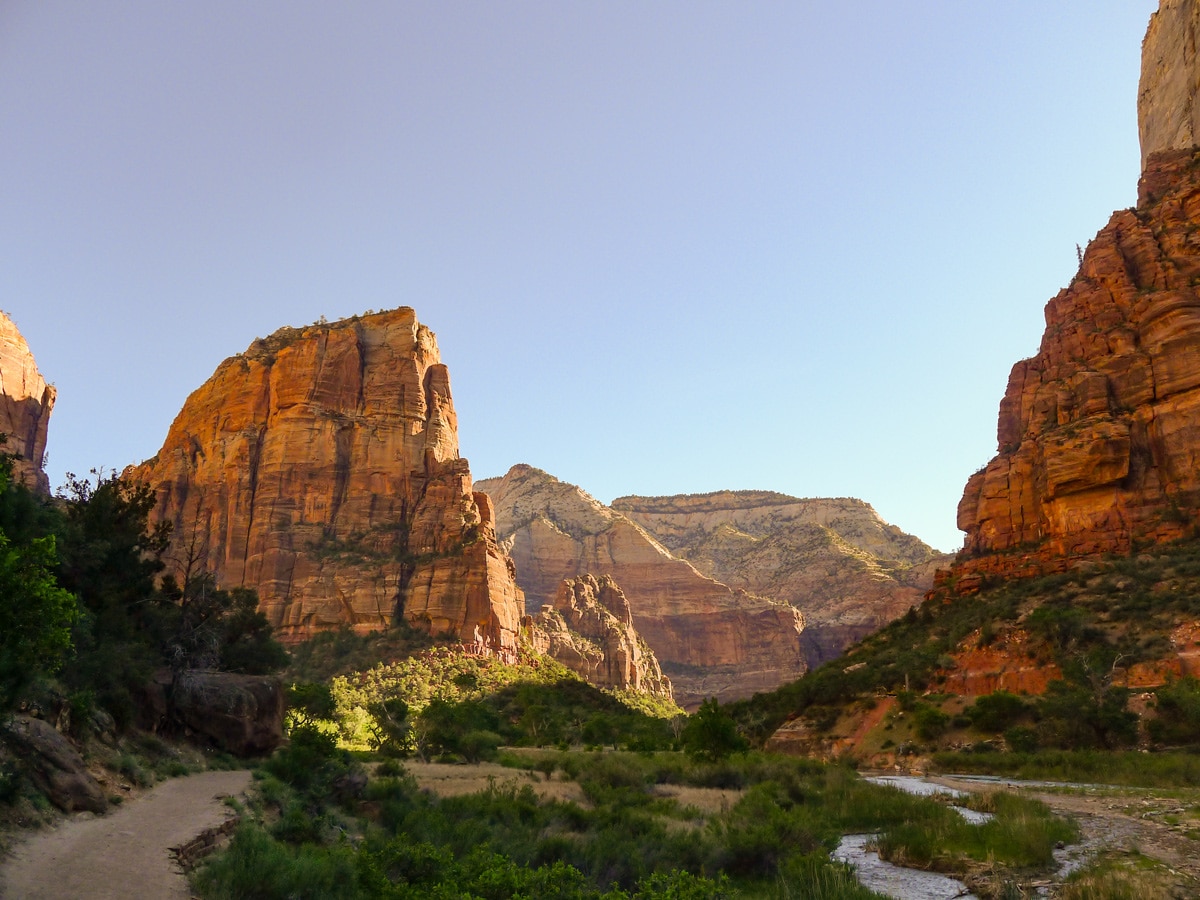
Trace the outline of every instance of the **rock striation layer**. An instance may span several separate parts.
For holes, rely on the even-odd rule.
[[[502,478],[482,481],[478,484],[495,502],[497,531],[516,564],[517,577],[533,613],[555,602],[562,581],[586,575],[612,577],[624,591],[639,631],[673,683],[677,701],[686,708],[695,708],[703,698],[735,699],[791,681],[808,671],[800,639],[804,628],[804,616],[791,605],[732,588],[700,573],[692,564],[676,558],[636,523],[599,503],[583,491],[528,465],[516,465]]]
[[[1200,511],[1200,295],[1200,241],[1200,162],[1190,150],[1154,155],[1142,179],[1138,207],[1118,212],[1089,245],[1075,280],[1046,305],[1046,330],[1037,356],[1014,365],[1000,408],[997,457],[969,480],[958,510],[958,524],[967,534],[958,572],[1035,572],[1066,561],[1177,538],[1189,532]]]
[[[988,573],[1031,573],[1068,566],[1072,560],[1171,540],[1193,533],[1200,511],[1200,241],[1200,157],[1196,150],[1196,98],[1200,88],[1195,39],[1200,8],[1196,0],[1163,0],[1144,38],[1139,120],[1144,166],[1136,208],[1116,212],[1090,244],[1072,283],[1046,305],[1046,328],[1037,357],[1016,363],[1000,406],[997,456],[969,480],[958,510],[958,525],[968,536],[955,571],[969,586]]]
[[[46,383],[39,371],[26,341],[9,317],[0,311],[0,433],[8,437],[0,450],[18,456],[14,461],[14,476],[31,488],[48,494],[50,485],[43,469],[49,420],[56,397],[56,389]]]
[[[708,494],[661,497],[623,497],[613,501],[612,508],[640,525],[672,553],[691,562],[699,571],[732,587],[784,601],[802,610],[805,617],[804,643],[810,667],[840,655],[846,647],[918,605],[932,583],[935,569],[951,559],[883,520],[869,504],[853,498],[802,499],[767,491],[723,491]]]
[[[1196,102],[1200,81],[1200,58],[1197,54],[1197,41],[1200,36],[1200,7],[1195,0],[1161,0],[1159,10],[1152,15],[1142,46],[1142,62],[1138,101],[1138,117],[1143,169],[1147,167],[1150,157],[1158,152],[1189,149],[1200,144],[1200,107]]]
[[[587,575],[562,581],[553,605],[545,605],[536,616],[528,616],[521,622],[534,649],[555,659],[595,686],[636,691],[667,699],[673,699],[672,684],[663,674],[655,655],[636,631],[628,600],[617,584],[608,576],[594,577]]]
[[[474,491],[467,461],[458,456],[457,427],[447,369],[441,364],[435,335],[404,308],[300,329],[284,328],[220,365],[212,377],[189,397],[157,456],[125,473],[154,487],[158,496],[153,518],[174,526],[169,560],[177,574],[212,571],[222,586],[255,588],[265,614],[283,639],[298,640],[343,624],[361,632],[382,628],[398,618],[434,633],[452,633],[466,642],[504,651],[515,650],[523,604],[511,562],[497,544],[488,497]]]

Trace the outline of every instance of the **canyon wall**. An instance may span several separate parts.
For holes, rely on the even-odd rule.
[[[840,655],[846,647],[919,604],[932,583],[935,569],[951,559],[883,520],[869,504],[853,498],[801,499],[767,491],[724,491],[706,494],[662,497],[623,497],[613,501],[612,508],[637,523],[671,552],[693,564],[701,572],[734,588],[784,601],[802,610],[805,618],[804,644],[810,667]]]
[[[56,388],[47,384],[38,370],[32,354],[24,338],[8,316],[0,312],[0,434],[8,436],[0,451],[16,455],[13,465],[15,477],[27,486],[44,493],[49,493],[49,483],[43,468],[49,421],[56,397]]]
[[[514,581],[512,563],[497,544],[488,498],[474,491],[467,461],[458,456],[457,425],[446,367],[441,364],[435,335],[404,308],[300,329],[284,328],[222,363],[211,378],[189,397],[156,457],[126,471],[126,476],[151,484],[158,496],[153,518],[174,526],[168,560],[177,576],[208,570],[222,586],[255,588],[264,612],[282,639],[295,641],[343,624],[361,632],[387,627],[397,617],[433,633],[450,633],[469,643],[507,652],[515,648],[524,603]]]
[[[1037,356],[1015,364],[999,411],[997,456],[969,480],[958,510],[958,526],[967,533],[964,550],[955,566],[956,575],[1029,574],[1065,566],[1078,559],[1193,536],[1200,513],[1200,195],[1200,157],[1196,149],[1196,97],[1200,87],[1195,45],[1199,9],[1196,0],[1162,0],[1145,36],[1138,106],[1143,163],[1137,207],[1116,212],[1088,246],[1075,279],[1045,306],[1046,329]]]
[[[692,709],[704,698],[713,695],[726,702],[794,680],[808,670],[801,644],[804,616],[789,604],[735,589],[700,573],[692,564],[675,557],[634,522],[599,503],[583,491],[529,466],[517,465],[502,478],[480,481],[477,488],[487,492],[495,504],[497,531],[516,564],[517,577],[533,613],[555,602],[562,581],[586,575],[612,577],[625,593],[638,630],[673,683],[677,702]]]

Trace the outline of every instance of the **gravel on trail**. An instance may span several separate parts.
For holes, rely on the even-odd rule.
[[[232,815],[222,798],[241,794],[250,786],[249,771],[213,771],[167,780],[138,798],[132,798],[105,816],[81,814],[67,819],[51,830],[34,833],[14,847],[11,855],[0,862],[0,896],[9,900],[127,900],[187,900],[191,895],[185,877],[169,851]]]

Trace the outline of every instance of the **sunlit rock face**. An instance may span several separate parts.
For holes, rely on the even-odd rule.
[[[582,490],[527,465],[517,465],[502,478],[482,481],[478,484],[495,502],[497,531],[516,564],[517,578],[534,615],[545,605],[554,606],[562,581],[586,575],[611,577],[624,592],[638,630],[674,686],[676,700],[687,709],[712,695],[723,701],[747,696],[793,680],[808,670],[802,646],[804,616],[791,605],[732,588],[706,576],[685,560],[676,558],[637,524],[595,500]]]
[[[920,604],[933,579],[935,568],[951,559],[886,521],[866,502],[852,498],[801,499],[769,491],[722,491],[713,493],[659,497],[624,497],[613,500],[613,509],[632,519],[675,555],[688,561],[704,574],[730,586],[786,602],[802,610],[806,624],[803,638],[810,666],[840,655],[849,645]]]
[[[1046,327],[1038,355],[1014,365],[999,412],[997,457],[969,480],[958,510],[958,526],[967,533],[964,553],[955,567],[958,574],[1034,572],[1063,567],[1072,560],[1176,539],[1194,533],[1200,510],[1200,227],[1200,179],[1195,106],[1200,74],[1196,59],[1197,4],[1191,0],[1163,0],[1144,39],[1139,114],[1144,164],[1137,208],[1116,212],[1088,246],[1075,279],[1046,305]]]
[[[285,639],[296,640],[344,625],[361,632],[385,627],[398,617],[434,633],[450,633],[479,646],[508,651],[516,646],[523,601],[514,581],[512,564],[496,542],[490,503],[473,489],[467,461],[458,456],[457,425],[447,369],[441,364],[435,335],[406,307],[301,329],[284,328],[222,363],[211,378],[188,398],[157,456],[126,473],[151,485],[158,495],[154,518],[174,526],[169,560],[177,574],[206,570],[215,573],[221,585],[255,588],[267,617]]]
[[[9,317],[0,311],[0,432],[8,437],[0,450],[17,456],[13,464],[15,477],[27,486],[44,493],[49,491],[48,479],[43,469],[49,420],[56,397],[56,389],[46,383],[39,371],[26,341]]]
[[[1190,149],[1200,144],[1200,109],[1196,102],[1200,84],[1200,58],[1197,54],[1197,39],[1200,35],[1200,4],[1193,0],[1161,0],[1159,10],[1152,15],[1142,46],[1142,63],[1138,102],[1138,116],[1143,170],[1155,152]]]
[[[544,606],[538,614],[524,618],[523,625],[534,649],[557,660],[595,686],[639,692],[666,699],[673,699],[672,684],[663,674],[655,655],[637,632],[627,597],[609,576],[583,577],[563,580],[553,604]]]

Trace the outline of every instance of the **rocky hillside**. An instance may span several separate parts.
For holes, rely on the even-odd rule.
[[[609,576],[583,576],[563,581],[553,604],[544,606],[536,616],[527,616],[522,622],[534,649],[553,658],[597,687],[636,691],[669,700],[674,698],[671,682],[662,672],[654,653],[636,631],[628,600],[618,585]]]
[[[434,634],[451,633],[466,642],[506,651],[515,648],[523,604],[510,561],[496,542],[488,498],[473,491],[468,464],[458,453],[457,424],[446,366],[441,364],[435,335],[406,308],[298,329],[284,328],[222,363],[211,378],[188,398],[158,455],[125,473],[152,485],[158,494],[154,518],[174,526],[169,558],[178,576],[209,570],[223,586],[257,589],[262,608],[281,637],[296,640],[345,624],[360,632],[385,627],[397,617]]]
[[[0,311],[0,433],[8,436],[1,450],[18,456],[14,463],[14,474],[26,485],[44,493],[49,491],[48,479],[42,467],[45,453],[49,420],[56,396],[56,388],[47,384],[38,370],[32,354],[24,338],[8,316]]]
[[[580,489],[527,465],[514,466],[503,478],[482,481],[476,486],[492,498],[496,511],[497,531],[516,564],[517,578],[532,613],[554,603],[563,579],[609,576],[624,590],[637,628],[673,683],[677,701],[688,709],[710,695],[726,700],[771,688],[802,675],[807,667],[801,644],[804,616],[789,604],[732,588],[699,572],[691,563],[677,558],[630,519],[604,506]]]
[[[806,623],[804,641],[809,664],[814,665],[839,655],[847,646],[918,605],[932,584],[934,570],[951,559],[883,520],[868,503],[854,499],[801,499],[766,491],[724,491],[709,494],[662,497],[623,497],[612,502],[613,509],[636,522],[674,554],[691,562],[699,571],[734,588],[785,601],[803,611]]]

